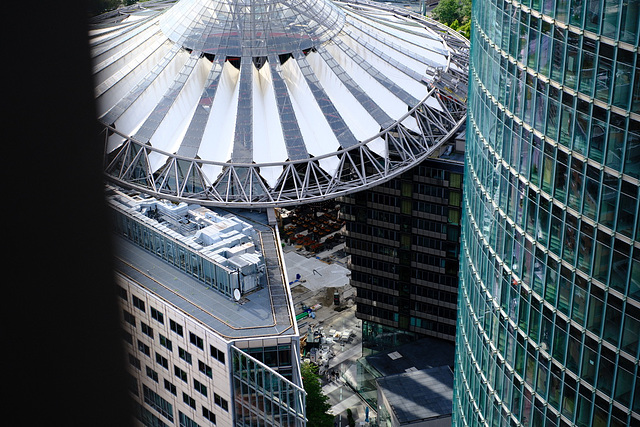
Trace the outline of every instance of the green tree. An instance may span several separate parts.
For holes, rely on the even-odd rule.
[[[303,386],[307,394],[306,399],[306,416],[308,420],[307,427],[333,427],[334,416],[330,413],[331,406],[329,403],[329,397],[325,395],[322,391],[320,379],[318,373],[318,366],[305,361],[301,366],[301,371],[303,382]]]
[[[460,9],[459,0],[441,0],[436,7],[432,11],[434,18],[440,22],[448,26],[452,24],[456,20],[458,20],[459,16]]]
[[[441,0],[433,10],[433,17],[438,21],[448,26],[468,38],[470,37],[471,14],[472,0]]]

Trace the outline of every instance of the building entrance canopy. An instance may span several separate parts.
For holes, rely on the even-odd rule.
[[[121,185],[165,198],[208,205],[248,207],[293,205],[324,200],[379,184],[409,168],[439,148],[463,125],[466,111],[468,42],[461,36],[432,21],[405,11],[374,3],[333,2],[329,0],[183,0],[179,2],[148,2],[97,18],[91,32],[98,117],[103,127],[106,176]]]

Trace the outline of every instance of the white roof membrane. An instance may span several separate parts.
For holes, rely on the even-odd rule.
[[[388,178],[430,153],[464,122],[464,106],[456,106],[454,116],[429,93],[443,89],[442,82],[464,81],[468,43],[455,33],[426,18],[377,3],[324,0],[207,0],[151,1],[118,10],[123,18],[119,23],[112,13],[91,35],[98,118],[105,130],[107,176],[122,184],[149,185],[148,191],[181,198],[183,187],[200,193],[187,195],[205,204],[277,204],[322,199]],[[180,163],[169,180],[157,180],[157,174],[178,158]],[[131,153],[142,153],[149,161],[128,165],[136,159]],[[450,78],[434,82],[451,69],[460,70]],[[181,185],[174,180],[189,179],[202,185]],[[418,109],[430,108],[429,115],[419,115]],[[424,120],[437,120],[436,126],[424,125]],[[375,179],[365,176],[373,170]]]

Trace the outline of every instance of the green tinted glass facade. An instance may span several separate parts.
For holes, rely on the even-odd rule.
[[[640,425],[640,217],[638,213],[640,166],[640,60],[638,52],[640,0],[537,0],[517,1],[475,0],[473,5],[463,216],[454,406],[454,425],[544,425],[615,426]]]

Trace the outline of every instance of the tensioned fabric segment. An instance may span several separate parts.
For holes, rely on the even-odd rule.
[[[110,124],[116,123],[121,117],[139,98],[149,88],[156,84],[160,80],[159,76],[168,68],[175,68],[176,61],[173,61],[174,57],[179,56],[181,57],[188,56],[179,46],[174,45],[158,64],[131,89],[125,97],[124,97],[105,114],[100,118],[104,122]],[[132,128],[125,131],[131,132]],[[143,113],[149,114],[148,110]]]
[[[211,106],[216,94],[222,71],[223,64],[221,57],[216,57],[210,69],[208,77],[196,108],[177,154],[181,156],[194,158],[196,157],[200,146],[203,141],[203,136],[211,111]]]
[[[113,123],[117,130],[127,135],[131,135],[135,133],[160,100],[172,83],[175,76],[189,57],[189,54],[183,51],[173,49],[165,56],[165,60],[153,70],[113,108],[101,118],[106,122]],[[117,142],[120,138],[118,133],[109,138]]]
[[[336,60],[324,47],[318,47],[317,52],[340,80],[345,88],[350,92],[352,96],[356,98],[361,106],[370,114],[381,128],[386,128],[392,125],[394,121],[367,93]],[[347,96],[343,92],[340,96]]]
[[[313,72],[305,56],[300,52],[295,52],[294,56],[306,80],[309,87],[325,118],[329,124],[341,147],[346,148],[356,144],[358,142],[340,115],[332,101],[328,96],[317,77]]]
[[[364,140],[371,136],[371,129],[375,129],[379,125],[369,113],[343,84],[340,79],[324,60],[319,53],[311,52],[307,57],[307,61],[330,99],[340,99],[340,103],[336,103],[335,107],[347,125],[358,140]]]
[[[258,70],[254,69],[253,90],[252,88],[253,98],[252,102],[253,108],[253,159],[258,163],[276,163],[287,157],[287,153],[275,95],[270,65],[266,64]],[[275,186],[276,182],[282,171],[282,166],[277,169],[261,169],[261,174],[267,181],[270,186]]]
[[[114,73],[97,86],[95,90],[96,104],[99,118],[102,116],[129,92],[130,88],[136,84],[141,78],[151,72],[158,62],[162,59],[172,46],[160,33],[156,33],[152,40],[141,47],[133,58],[125,63]]]
[[[92,53],[94,57],[95,63],[101,62],[103,56],[113,57],[118,55],[121,50],[128,49],[129,44],[138,44],[145,38],[144,34],[151,34],[159,32],[159,30],[153,19],[147,19],[146,20],[133,23],[101,35],[90,42]]]
[[[233,146],[233,140],[237,109],[237,104],[238,96],[237,91],[239,87],[238,82],[240,72],[230,62],[226,61],[223,66],[222,75],[211,108],[217,114],[211,114],[203,135],[204,144],[201,144],[198,154],[200,158],[207,159],[218,162],[225,162],[230,159]]]
[[[174,79],[171,85],[141,126],[133,137],[139,141],[145,143],[149,141],[165,118],[169,110],[175,101],[186,82],[199,60],[199,54],[193,52],[185,63],[182,68]],[[154,138],[154,146],[166,150],[162,144],[158,144],[158,138]]]
[[[388,55],[398,62],[409,68],[414,72],[420,74],[419,80],[425,77],[425,65],[432,68],[442,68],[446,66],[447,60],[446,56],[438,55],[411,44],[400,38],[391,39],[382,32],[365,26],[358,22],[353,21],[353,26],[346,27],[344,32],[355,39],[359,39],[379,50],[383,51]]]
[[[188,127],[189,119],[193,116],[207,76],[212,65],[209,61],[193,53],[189,60],[174,82],[174,86],[165,94],[165,98],[175,97],[163,119],[158,126],[151,139],[153,146],[170,153],[176,153]],[[161,155],[158,160],[152,162],[152,170],[159,168],[163,165],[165,157]],[[154,155],[149,157],[154,160]]]
[[[326,120],[318,120],[323,114],[315,100],[313,95],[296,61],[294,60],[288,60],[282,66],[282,76],[287,86],[291,99],[293,108],[299,124],[300,130],[304,138],[309,154],[317,157],[321,155],[333,152],[339,147],[339,143]]]
[[[395,120],[407,112],[407,105],[401,100],[390,90],[379,82],[356,63],[353,58],[341,53],[342,51],[337,47],[335,43],[329,43],[323,46],[323,47],[338,63],[358,85],[387,115]]]
[[[408,107],[411,107],[418,104],[419,100],[410,93],[403,87],[398,84],[394,81],[390,79],[377,68],[373,66],[370,60],[377,60],[373,55],[368,55],[364,49],[359,49],[368,57],[363,57],[363,56],[340,39],[335,40],[339,48],[347,55],[355,60],[361,67],[381,84],[403,101]],[[387,64],[383,66],[388,69]],[[382,67],[379,63],[377,67]]]
[[[146,56],[142,53],[152,45],[162,43],[164,39],[159,31],[155,27],[151,27],[139,36],[131,39],[131,41],[123,43],[116,52],[113,51],[105,52],[104,60],[100,61],[100,58],[95,58],[94,73],[94,77],[95,81],[103,81],[107,79],[123,67],[132,62],[137,62],[139,57]]]

